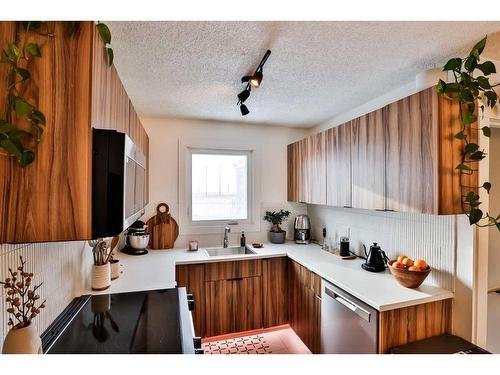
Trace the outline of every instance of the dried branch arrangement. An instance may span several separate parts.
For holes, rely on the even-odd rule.
[[[25,271],[24,267],[26,263],[20,255],[20,265],[15,272],[9,267],[10,277],[0,282],[7,291],[6,301],[8,305],[7,311],[9,314],[8,326],[12,328],[23,328],[28,326],[34,318],[40,314],[41,309],[45,308],[45,304],[46,300],[40,303],[40,296],[37,291],[43,283],[36,285],[32,284],[33,273]]]

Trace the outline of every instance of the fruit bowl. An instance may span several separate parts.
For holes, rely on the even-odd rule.
[[[398,282],[403,286],[409,288],[418,288],[423,282],[431,271],[431,269],[429,266],[426,270],[418,271],[411,271],[407,269],[393,267],[392,264],[397,261],[392,259],[389,263],[389,267],[390,271]]]

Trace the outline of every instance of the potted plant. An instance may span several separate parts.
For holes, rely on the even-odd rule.
[[[20,256],[20,265],[15,272],[9,267],[10,277],[7,277],[4,281],[0,281],[6,291],[7,312],[9,313],[8,325],[10,329],[4,341],[2,353],[7,354],[42,354],[41,340],[35,327],[32,322],[34,318],[38,316],[43,308],[45,308],[45,301],[40,302],[40,296],[37,291],[43,283],[36,285],[32,284],[33,273],[26,272],[24,268],[26,261]]]
[[[269,238],[271,243],[280,244],[285,242],[286,236],[286,231],[282,230],[280,226],[289,216],[291,212],[282,209],[278,211],[266,211],[264,218],[267,222],[273,223],[269,233],[270,234]]]

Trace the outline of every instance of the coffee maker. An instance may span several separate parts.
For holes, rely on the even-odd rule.
[[[295,243],[300,244],[310,244],[311,235],[310,222],[308,215],[299,215],[295,217],[294,228],[294,237]]]

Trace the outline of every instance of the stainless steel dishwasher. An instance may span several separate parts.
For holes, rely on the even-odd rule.
[[[328,354],[360,354],[377,353],[378,345],[378,311],[365,303],[347,293],[329,282],[322,280],[321,325],[321,353]]]

